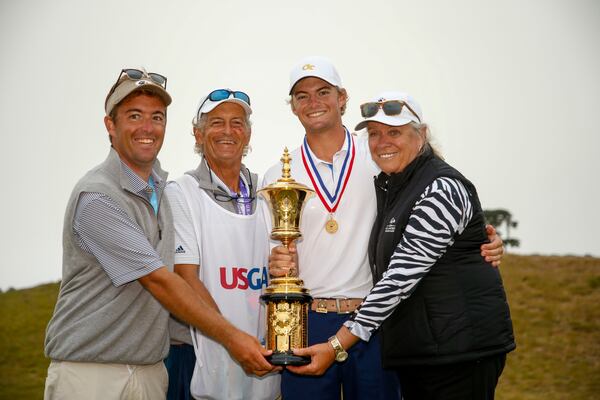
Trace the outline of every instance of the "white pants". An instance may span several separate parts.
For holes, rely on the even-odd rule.
[[[163,361],[150,365],[137,365],[90,363],[59,361],[52,361],[49,366],[45,387],[44,400],[78,400],[82,399],[97,400],[165,400],[168,384],[168,376]]]

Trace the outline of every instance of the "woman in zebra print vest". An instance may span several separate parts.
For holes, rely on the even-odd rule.
[[[404,399],[493,399],[496,385],[504,367],[507,353],[515,348],[510,312],[499,272],[481,256],[480,246],[488,240],[481,206],[474,185],[454,168],[447,164],[430,145],[427,125],[423,123],[421,108],[411,96],[398,92],[385,92],[361,106],[363,121],[356,126],[356,130],[367,128],[371,156],[383,172],[375,179],[378,212],[369,243],[369,256],[375,285],[358,310],[328,342],[297,350],[297,354],[312,356],[311,364],[301,367],[288,367],[291,371],[304,374],[321,374],[335,361],[342,362],[347,356],[346,350],[360,340],[368,341],[376,330],[382,329],[382,360],[384,367],[395,370],[401,382]]]

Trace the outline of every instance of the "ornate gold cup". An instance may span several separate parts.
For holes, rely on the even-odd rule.
[[[296,348],[307,347],[307,325],[308,311],[312,298],[295,271],[283,277],[273,278],[260,299],[266,304],[267,342],[267,349],[273,350],[273,354],[268,358],[273,365],[302,365],[310,363],[310,358],[294,355],[291,349]],[[267,201],[271,213],[272,225],[271,239],[280,240],[285,247],[301,236],[299,228],[301,213],[306,200],[313,194],[313,190],[295,181],[290,174],[290,157],[286,147],[281,160],[283,164],[282,177],[272,184],[258,191]]]

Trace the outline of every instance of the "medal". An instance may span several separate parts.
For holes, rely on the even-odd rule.
[[[339,227],[337,222],[330,213],[330,216],[328,220],[325,225],[325,228],[327,232],[331,234],[336,233]]]
[[[325,225],[326,232],[333,234],[338,231],[339,225],[333,216],[340,202],[346,188],[353,166],[355,155],[354,139],[347,129],[345,130],[346,136],[347,148],[346,155],[337,178],[337,182],[334,193],[330,194],[321,177],[311,154],[306,137],[301,148],[302,160],[306,171],[321,202],[329,213],[329,217]]]

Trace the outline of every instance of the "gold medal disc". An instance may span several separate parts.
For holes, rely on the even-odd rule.
[[[327,221],[327,222],[325,226],[326,231],[331,234],[336,233],[339,227],[337,222],[335,219],[331,218]]]

